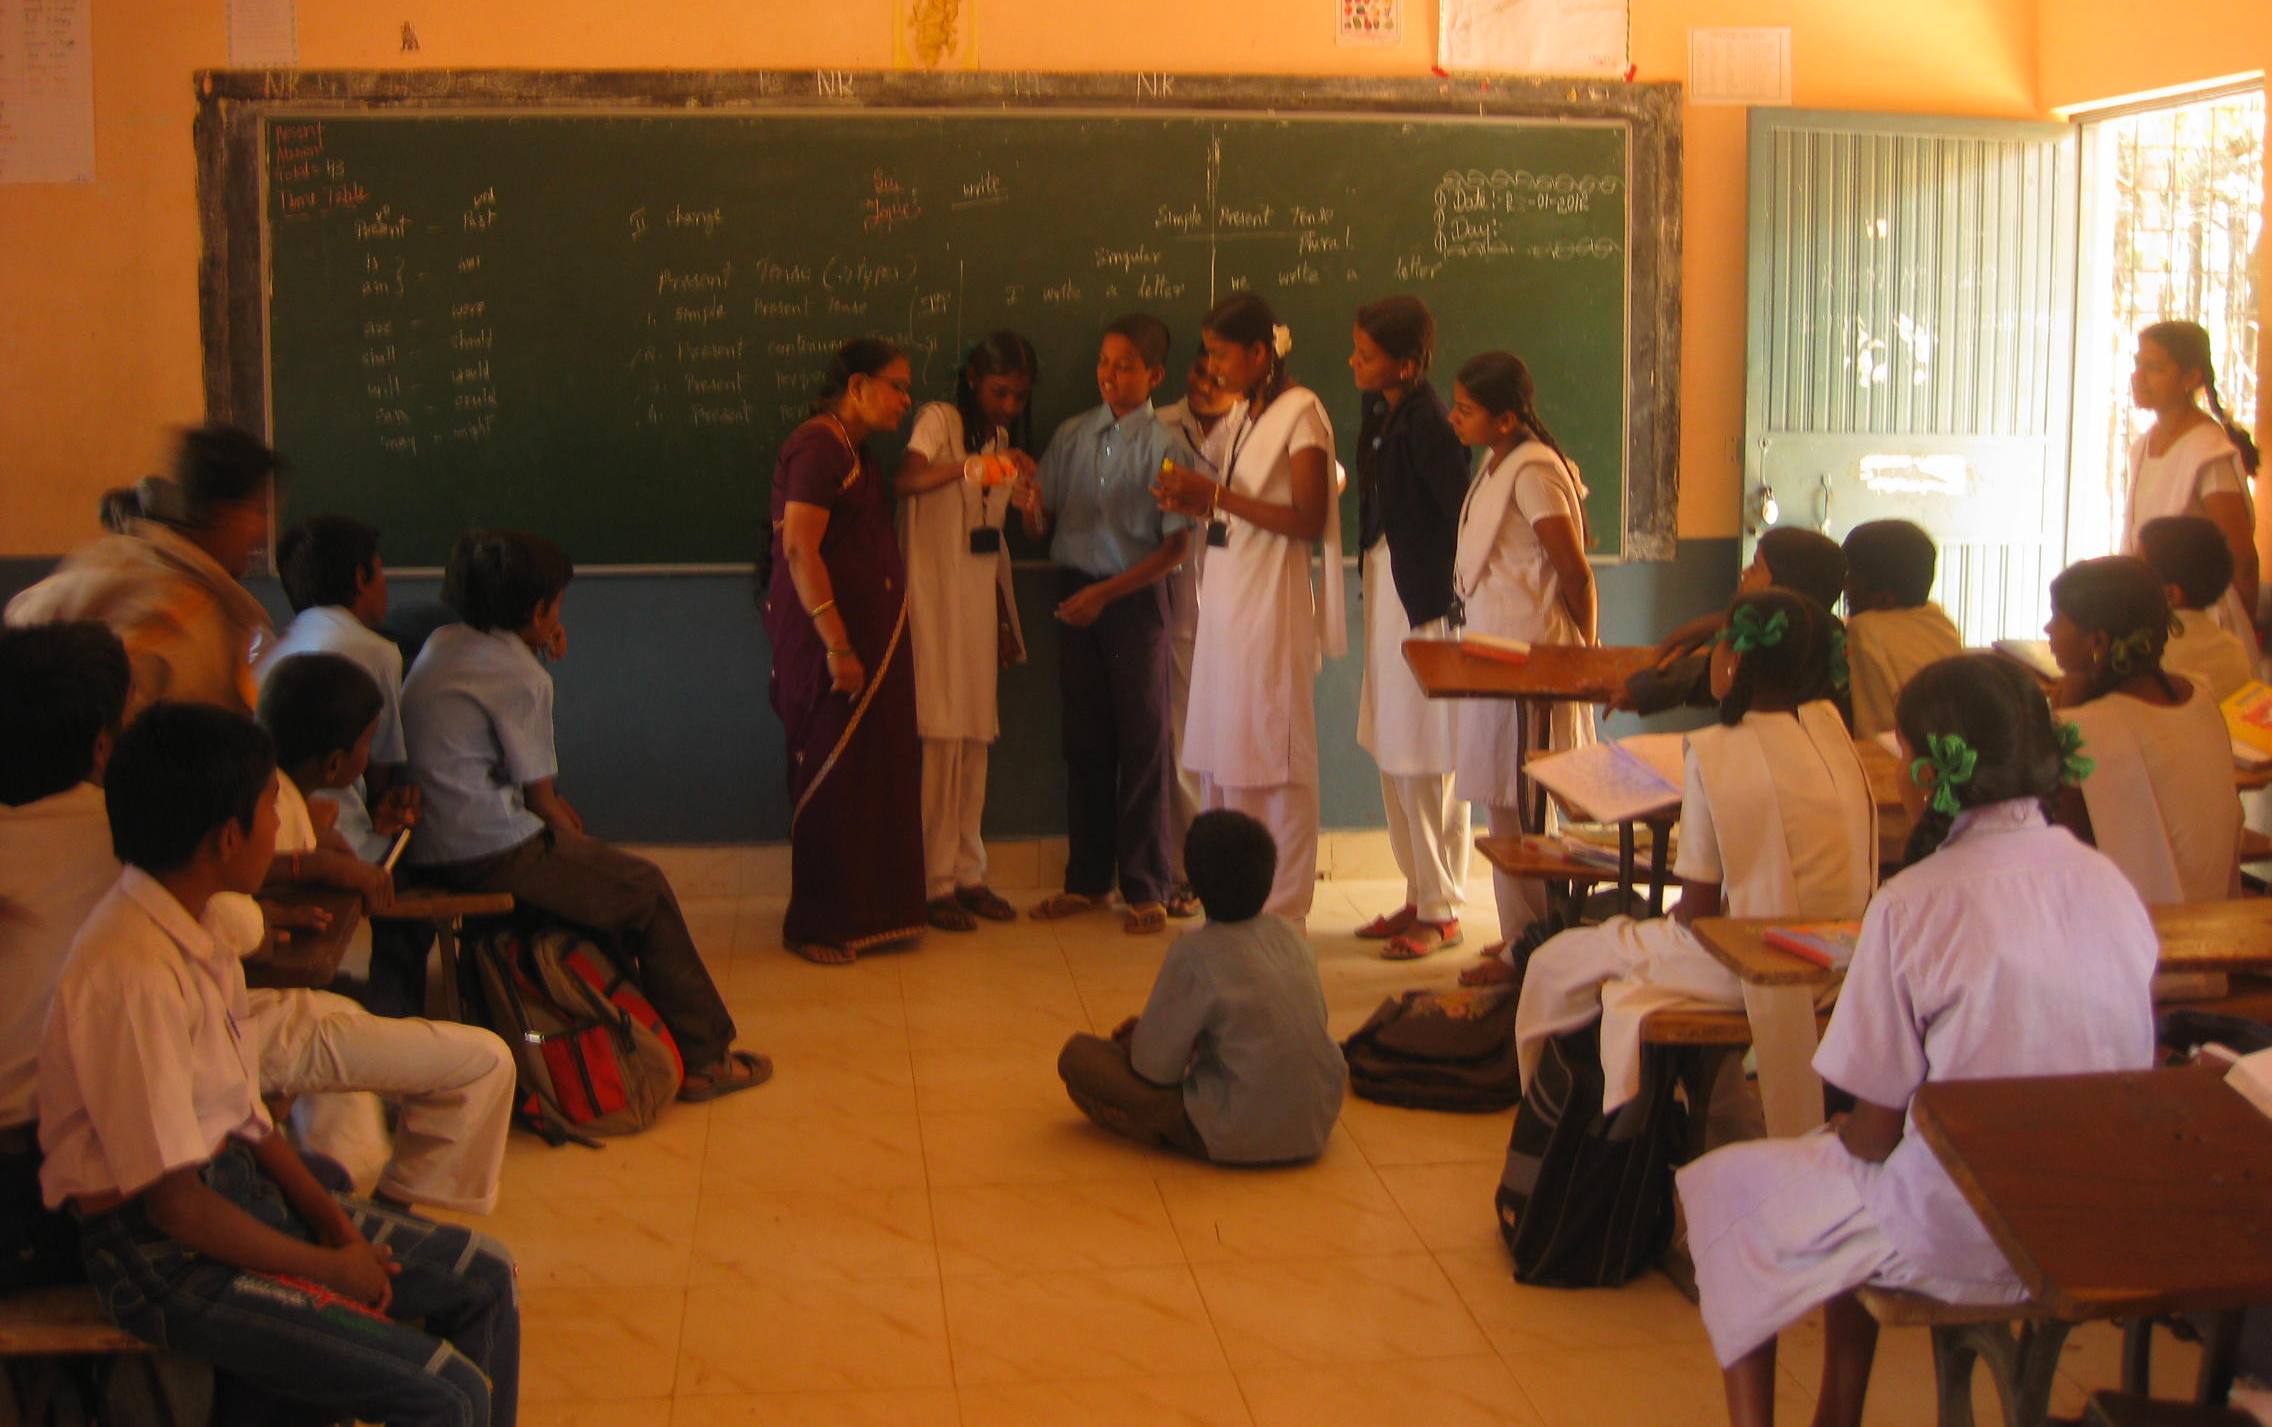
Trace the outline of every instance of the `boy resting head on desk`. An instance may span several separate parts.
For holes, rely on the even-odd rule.
[[[1631,677],[1611,708],[1646,715],[1677,707],[1714,707],[1718,701],[1711,691],[1709,670],[1712,642],[1726,621],[1726,610],[1715,610],[1684,623],[1661,641],[1649,666]],[[1827,611],[1835,606],[1844,586],[1847,570],[1846,556],[1836,543],[1816,530],[1779,526],[1760,535],[1752,561],[1739,575],[1737,593],[1746,594],[1777,586],[1805,594]]]

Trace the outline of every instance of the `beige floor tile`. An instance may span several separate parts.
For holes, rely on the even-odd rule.
[[[896,1004],[900,997],[900,953],[865,954],[850,966],[823,966],[808,962],[781,948],[779,913],[753,917],[745,905],[737,920],[734,951],[725,986],[729,998],[771,1003],[838,1005],[849,1002],[883,1000]]]
[[[1503,1250],[1494,1198],[1504,1166],[1488,1161],[1478,1160],[1442,1164],[1382,1166],[1376,1172],[1424,1243],[1430,1250],[1487,1252]]]
[[[521,1295],[522,1336],[521,1395],[524,1401],[643,1399],[671,1395],[676,1378],[685,1290],[674,1288],[615,1288],[599,1294],[586,1287],[556,1288],[530,1286]]]
[[[1514,1112],[1467,1114],[1406,1109],[1382,1105],[1350,1096],[1344,1103],[1342,1122],[1372,1165],[1423,1164],[1476,1161],[1503,1163]]]
[[[626,844],[621,849],[656,864],[682,901],[737,898],[745,891],[742,875],[746,854],[740,845],[656,845]]]
[[[1312,1166],[1165,1180],[1159,1188],[1190,1263],[1295,1258],[1329,1258],[1421,1252],[1424,1246],[1389,1193],[1370,1169],[1352,1166],[1332,1171]]]
[[[678,1393],[683,1396],[951,1386],[952,1382],[938,1281],[930,1278],[858,1280],[781,1278],[767,1282],[689,1289],[678,1366]]]
[[[915,1049],[1001,1049],[1013,1047],[1054,1051],[1068,1035],[1087,1024],[1082,1001],[1068,978],[1059,975],[1053,985],[1024,981],[1001,986],[996,996],[975,988],[964,988],[959,995],[907,1000],[906,1008],[909,1046]]]
[[[1515,1282],[1504,1246],[1439,1254],[1437,1260],[1499,1353],[1511,1357],[1578,1351],[1663,1346],[1709,1351],[1699,1312],[1662,1275],[1647,1273],[1618,1288],[1578,1290],[1536,1287]]]
[[[1554,1427],[1721,1427],[1728,1421],[1720,1374],[1708,1350],[1658,1347],[1611,1349],[1507,1359],[1508,1368],[1542,1421]],[[1813,1407],[1812,1396],[1786,1379],[1777,1384],[1777,1417],[1782,1422],[1807,1422]],[[1910,1421],[1905,1427],[1920,1427],[1933,1419],[1930,1414]]]
[[[1246,1427],[1251,1421],[1235,1379],[1227,1372],[1075,1382],[968,1385],[959,1389],[963,1427]]]
[[[1226,1363],[1190,1270],[1177,1266],[946,1279],[945,1294],[957,1385],[1078,1380],[1085,1377],[1218,1372]]]
[[[980,1048],[965,1047],[929,1048],[910,1052],[917,1107],[923,1113],[962,1111],[1011,1111],[1053,1117],[1069,1106],[1063,1083],[1056,1072],[1057,1048],[1045,1047]]]
[[[1922,1328],[1888,1328],[1881,1331],[1863,1418],[1864,1427],[1900,1427],[1937,1420],[1938,1402],[1929,1331]],[[1778,1368],[1800,1399],[1812,1405],[1820,1387],[1823,1334],[1819,1312],[1810,1314],[1779,1336]],[[2053,1415],[2070,1418],[2081,1416],[2088,1389],[2064,1371],[2054,1382],[2050,1406]],[[1971,1396],[1976,1422],[1995,1423],[2003,1421],[1986,1370],[1975,1370]],[[2157,1385],[2174,1397],[2191,1398],[2192,1381],[2162,1383],[2157,1373]],[[2089,1383],[2090,1387],[2117,1387],[2120,1374],[2117,1357],[2106,1380]],[[2063,1355],[2063,1369],[2076,1358],[2076,1354]]]
[[[823,1055],[862,1055],[881,1059],[896,1053],[903,1061],[906,1044],[906,1018],[900,995],[821,1002],[786,1001],[736,988],[726,994],[727,1005],[734,1015],[741,1041],[772,1054],[778,1063],[801,1050]]]
[[[1367,1258],[1288,1260],[1195,1265],[1193,1270],[1235,1370],[1479,1355],[1490,1345],[1433,1259],[1423,1253]]]
[[[614,1198],[551,1194],[534,1185],[517,1185],[509,1195],[501,1192],[499,1210],[485,1217],[430,1210],[433,1217],[469,1225],[509,1245],[524,1287],[682,1287],[687,1281],[689,1255],[694,1236],[697,1195],[630,1195]]]
[[[598,1150],[571,1144],[553,1148],[532,1134],[514,1133],[507,1141],[500,1201],[509,1199],[520,1184],[541,1185],[546,1198],[618,1198],[640,1195],[689,1195],[698,1191],[709,1128],[709,1106],[674,1105],[666,1109],[656,1124],[640,1134],[603,1140]]]
[[[713,1103],[713,1134],[719,1126],[760,1118],[857,1117],[881,1113],[911,1114],[917,1107],[912,1071],[905,1046],[879,1034],[874,1043],[811,1040],[785,1043],[773,1038],[745,1038],[745,1043],[765,1051],[775,1062],[775,1074],[767,1084]]]
[[[997,1184],[1042,1184],[1101,1179],[1150,1178],[1221,1172],[1166,1151],[1145,1148],[1094,1126],[1068,1101],[1056,1112],[1041,1114],[1028,1110],[923,1112],[921,1116],[924,1165],[934,1188]]]
[[[654,1397],[634,1400],[596,1401],[557,1401],[523,1402],[517,1420],[522,1427],[670,1427],[674,1403],[670,1397]]]
[[[690,1283],[702,1285],[765,1281],[774,1278],[898,1278],[935,1276],[939,1264],[932,1243],[932,1209],[922,1188],[862,1189],[840,1187],[824,1191],[745,1194],[716,1192],[704,1195],[694,1228]]]
[[[2119,1326],[2108,1321],[2079,1324],[2069,1335],[2062,1354],[2061,1375],[2081,1391],[2118,1390],[2121,1384],[2121,1350],[2123,1335]],[[2201,1359],[2200,1345],[2179,1342],[2165,1329],[2154,1334],[2150,1365],[2152,1396],[2189,1402],[2193,1397]]]
[[[941,1271],[950,1277],[1183,1264],[1183,1251],[1154,1182],[1137,1176],[1118,1179],[1038,1185],[992,1185],[933,1189],[931,1194]]]
[[[678,1399],[671,1427],[958,1427],[960,1420],[956,1396],[952,1388],[930,1388],[686,1397]]]
[[[918,1120],[913,1114],[879,1113],[852,1118],[837,1116],[740,1119],[715,1126],[700,1174],[704,1193],[830,1191],[848,1188],[921,1188],[926,1179]]]
[[[1239,1382],[1257,1427],[1377,1427],[1390,1423],[1426,1424],[1430,1427],[1548,1427],[1498,1357],[1487,1355],[1414,1361],[1256,1370],[1239,1373]]]

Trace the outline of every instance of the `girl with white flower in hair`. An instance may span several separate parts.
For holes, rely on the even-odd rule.
[[[1870,902],[1835,1011],[1812,1066],[1856,1099],[1854,1109],[1808,1135],[1728,1145],[1678,1172],[1704,1324],[1723,1372],[1731,1423],[1767,1427],[1775,1415],[1777,1334],[1819,1305],[1824,1308],[1824,1361],[1815,1424],[1861,1423],[1878,1327],[1853,1291],[1874,1284],[1967,1304],[2019,1303],[2026,1290],[1931,1149],[1906,1122],[1913,1096],[1927,1082],[2133,1070],[2152,1063],[2155,1031],[2148,989],[2159,945],[2144,905],[2105,857],[2046,821],[2045,806],[2096,779],[2070,725],[2057,725],[2032,677],[2012,662],[1982,655],[1947,658],[1916,673],[1898,697],[1895,728],[1912,776],[1904,796],[1921,818],[1910,861]]]
[[[1294,381],[1286,360],[1293,338],[1261,297],[1242,291],[1217,302],[1202,322],[1208,374],[1247,406],[1230,438],[1221,481],[1182,466],[1164,466],[1154,492],[1162,507],[1200,522],[1208,547],[1202,568],[1199,617],[1181,755],[1183,766],[1201,779],[1203,808],[1235,808],[1269,828],[1279,850],[1276,878],[1264,911],[1303,924],[1310,909],[1316,876],[1319,782],[1313,685],[1323,657],[1347,653],[1338,509],[1338,473],[1331,424],[1320,398]],[[1311,564],[1322,547],[1322,580],[1313,590]]]

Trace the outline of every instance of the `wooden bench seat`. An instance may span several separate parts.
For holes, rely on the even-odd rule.
[[[80,1284],[12,1291],[0,1295],[0,1357],[63,1356],[146,1352],[150,1346],[117,1328],[103,1314],[93,1288]]]
[[[1642,1020],[1641,1043],[1653,1045],[1733,1048],[1750,1046],[1752,1038],[1750,1023],[1746,1013],[1736,1010],[1692,1009],[1653,1011]],[[1818,1037],[1827,1026],[1830,1012],[1826,1009],[1817,1012],[1816,1023]]]
[[[1936,1382],[1938,1427],[1974,1427],[1971,1388],[1974,1364],[1986,1364],[2007,1427],[2046,1427],[2052,1386],[2065,1340],[2074,1324],[2048,1315],[2031,1303],[1994,1305],[1950,1303],[1907,1291],[1867,1287],[1858,1290],[1857,1298],[1879,1323],[1891,1326],[1921,1326],[1930,1330]]]

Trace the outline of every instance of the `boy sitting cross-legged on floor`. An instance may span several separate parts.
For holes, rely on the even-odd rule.
[[[273,744],[250,718],[214,707],[156,704],[121,735],[106,769],[105,800],[115,849],[126,869],[77,934],[40,1046],[38,1100],[44,1200],[79,1219],[84,1263],[107,1313],[129,1333],[213,1365],[269,1394],[331,1414],[405,1427],[512,1423],[517,1405],[519,1318],[514,1263],[494,1239],[326,1193],[272,1122],[262,1102],[241,964],[207,921],[216,898],[258,890],[273,856],[277,822]]]
[[[1068,1040],[1057,1067],[1071,1098],[1092,1120],[1116,1133],[1219,1163],[1273,1163],[1313,1159],[1323,1151],[1340,1109],[1346,1073],[1342,1052],[1329,1033],[1324,996],[1311,948],[1289,921],[1261,912],[1272,888],[1278,851],[1263,824],[1235,810],[1217,809],[1195,818],[1187,840],[1186,864],[1208,920],[1172,943],[1142,1015],[1124,1022],[1109,1040],[1083,1033]]]

